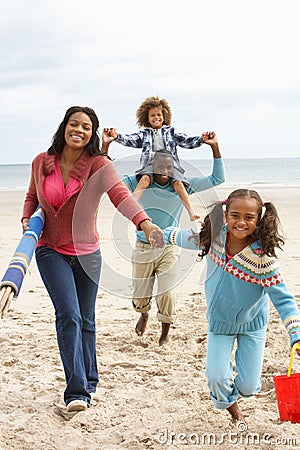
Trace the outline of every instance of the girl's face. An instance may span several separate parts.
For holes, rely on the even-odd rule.
[[[148,112],[148,121],[150,125],[153,129],[158,129],[162,127],[164,120],[163,112],[162,111],[162,107],[157,107],[153,108],[150,108]]]
[[[71,148],[82,150],[89,142],[91,138],[92,134],[92,122],[88,115],[82,112],[76,112],[70,116],[69,120],[67,123],[65,130],[65,140],[67,145]]]
[[[237,239],[242,240],[253,234],[256,228],[258,220],[258,205],[256,200],[252,198],[242,197],[241,198],[237,198],[231,201],[227,211],[225,213],[226,221],[228,225],[228,231],[231,235]]]

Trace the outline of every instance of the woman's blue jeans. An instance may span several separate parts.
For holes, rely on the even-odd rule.
[[[98,375],[96,355],[95,305],[101,268],[101,254],[99,250],[94,253],[78,257],[63,255],[46,246],[36,248],[36,260],[39,271],[54,306],[56,318],[56,328],[58,344],[65,374],[67,387],[64,393],[64,398],[66,405],[71,401],[77,399],[84,400],[90,403],[90,393],[95,392],[98,381]]]

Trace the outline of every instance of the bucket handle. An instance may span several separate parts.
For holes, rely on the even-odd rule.
[[[292,347],[290,359],[290,363],[289,364],[287,376],[290,377],[292,368],[293,361],[296,349],[300,349],[300,342],[296,342]]]

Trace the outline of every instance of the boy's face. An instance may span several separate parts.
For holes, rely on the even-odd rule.
[[[148,121],[150,125],[153,129],[158,129],[162,127],[164,120],[163,112],[162,111],[162,107],[157,107],[153,108],[150,108],[148,112]]]
[[[153,161],[153,165],[154,179],[159,185],[163,186],[167,184],[172,176],[173,172],[173,160],[172,156],[156,156]]]

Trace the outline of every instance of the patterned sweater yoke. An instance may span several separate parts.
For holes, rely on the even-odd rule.
[[[280,284],[283,280],[279,270],[278,260],[274,257],[270,257],[262,253],[259,241],[257,241],[246,247],[240,252],[235,255],[226,263],[226,256],[224,243],[222,241],[219,235],[214,241],[211,246],[208,256],[214,263],[224,268],[225,271],[238,278],[247,282],[265,287],[269,287],[278,284]]]
[[[260,239],[253,243],[227,261],[226,256],[226,244],[227,226],[225,225],[220,232],[219,236],[215,238],[207,255],[207,271],[205,283],[205,291],[207,303],[207,318],[210,331],[219,334],[229,334],[246,333],[254,331],[268,324],[269,316],[269,299],[278,312],[290,336],[290,344],[300,341],[300,319],[298,307],[294,297],[289,291],[280,273],[277,258],[263,254]],[[191,249],[199,248],[193,238],[193,230],[181,230],[175,227],[169,227],[164,230],[163,237],[164,243]]]

